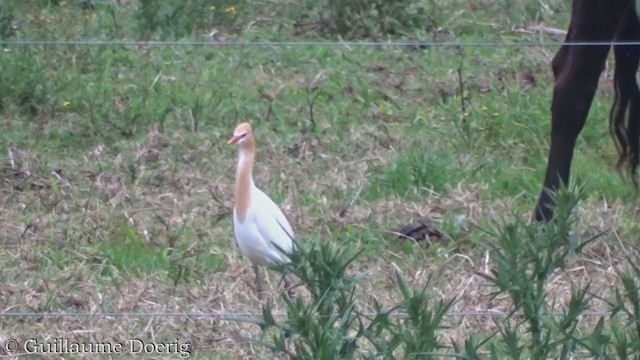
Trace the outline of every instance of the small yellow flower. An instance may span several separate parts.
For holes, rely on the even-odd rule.
[[[209,9],[211,11],[213,11],[217,8],[214,6],[210,6]]]
[[[69,102],[71,101],[64,101],[63,103],[63,107],[65,108],[69,107],[71,103]]]
[[[236,8],[234,6],[230,6],[225,9],[225,12],[231,15],[232,16],[234,16],[236,13]]]

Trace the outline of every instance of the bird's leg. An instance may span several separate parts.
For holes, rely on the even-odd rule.
[[[262,300],[263,294],[262,284],[259,272],[259,269],[257,265],[253,265],[254,270],[256,277],[256,293],[259,300]]]
[[[285,274],[284,279],[284,286],[286,291],[289,298],[293,298],[295,295],[294,289],[293,288],[293,284],[292,284],[289,276]]]

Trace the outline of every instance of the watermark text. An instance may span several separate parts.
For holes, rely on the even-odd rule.
[[[188,358],[191,354],[191,344],[187,341],[181,341],[177,339],[166,341],[148,341],[138,338],[133,338],[122,342],[116,341],[95,342],[74,340],[67,338],[56,338],[45,340],[41,340],[33,338],[22,340],[10,338],[3,341],[0,353],[4,353],[12,355],[37,354],[129,354],[172,355],[183,358]]]

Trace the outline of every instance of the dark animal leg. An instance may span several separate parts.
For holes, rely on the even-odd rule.
[[[551,109],[551,142],[543,188],[536,207],[534,216],[537,221],[549,220],[553,216],[552,200],[548,191],[556,191],[561,183],[567,184],[576,140],[585,123],[610,46],[606,45],[596,46],[571,46],[564,44],[554,58],[552,64],[555,80]],[[608,42],[613,40],[620,20],[625,10],[629,10],[630,1],[612,3],[595,0],[574,0],[572,6],[572,17],[565,42]]]

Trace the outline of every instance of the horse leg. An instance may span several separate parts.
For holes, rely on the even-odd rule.
[[[557,190],[561,183],[567,184],[576,141],[583,127],[596,91],[600,74],[603,70],[610,46],[606,45],[577,46],[565,44],[569,42],[607,42],[613,40],[618,22],[627,6],[613,5],[596,0],[574,0],[572,6],[572,17],[565,42],[552,61],[555,81],[551,107],[551,142],[543,188],[537,203],[534,216],[537,221],[548,221],[553,215],[553,203],[549,192]]]

